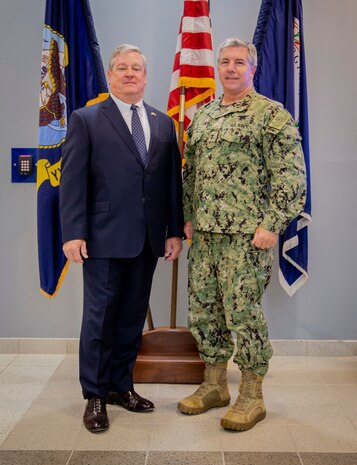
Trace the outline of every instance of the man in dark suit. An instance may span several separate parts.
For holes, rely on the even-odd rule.
[[[152,280],[158,257],[164,256],[168,262],[177,258],[182,248],[183,222],[182,206],[181,161],[172,119],[143,102],[146,79],[146,59],[137,47],[125,44],[115,50],[110,59],[108,77],[111,93],[110,97],[104,102],[72,112],[63,152],[60,193],[63,250],[68,260],[83,264],[84,306],[80,342],[80,380],[84,398],[88,400],[83,419],[87,429],[92,432],[106,431],[109,426],[105,403],[116,404],[135,412],[150,412],[154,407],[152,402],[141,397],[134,391],[132,373],[139,347],[150,295]]]

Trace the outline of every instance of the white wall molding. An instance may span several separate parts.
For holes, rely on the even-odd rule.
[[[274,355],[279,356],[357,356],[357,340],[271,340],[274,351]],[[79,339],[75,338],[68,339],[64,338],[0,338],[0,354],[10,354],[14,353],[27,354],[74,354],[78,353]]]

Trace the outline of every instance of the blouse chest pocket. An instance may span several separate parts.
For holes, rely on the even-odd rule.
[[[230,143],[242,145],[250,145],[253,140],[255,139],[252,131],[247,129],[248,128],[243,128],[235,126],[236,127],[229,127],[222,129],[221,134],[222,139]]]
[[[203,128],[205,129],[198,129],[192,134],[190,142],[191,146],[196,145],[196,147],[205,147],[211,149],[215,147],[219,142],[220,134],[217,129],[209,129]]]
[[[190,145],[194,146],[195,145],[202,139],[203,134],[204,133],[197,130],[196,130],[191,134],[190,139]]]
[[[221,134],[222,142],[226,143],[228,156],[230,162],[239,161],[242,163],[250,163],[254,162],[259,166],[262,162],[262,144],[259,139],[259,132],[251,127],[246,126],[242,127],[237,126],[233,127],[227,127],[223,129]]]

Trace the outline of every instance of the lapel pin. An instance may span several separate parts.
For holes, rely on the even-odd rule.
[[[156,117],[157,115],[155,112],[151,112],[151,115]]]

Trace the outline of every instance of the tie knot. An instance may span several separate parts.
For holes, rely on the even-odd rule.
[[[138,110],[138,106],[134,104],[131,105],[131,110],[133,111],[137,111]]]

